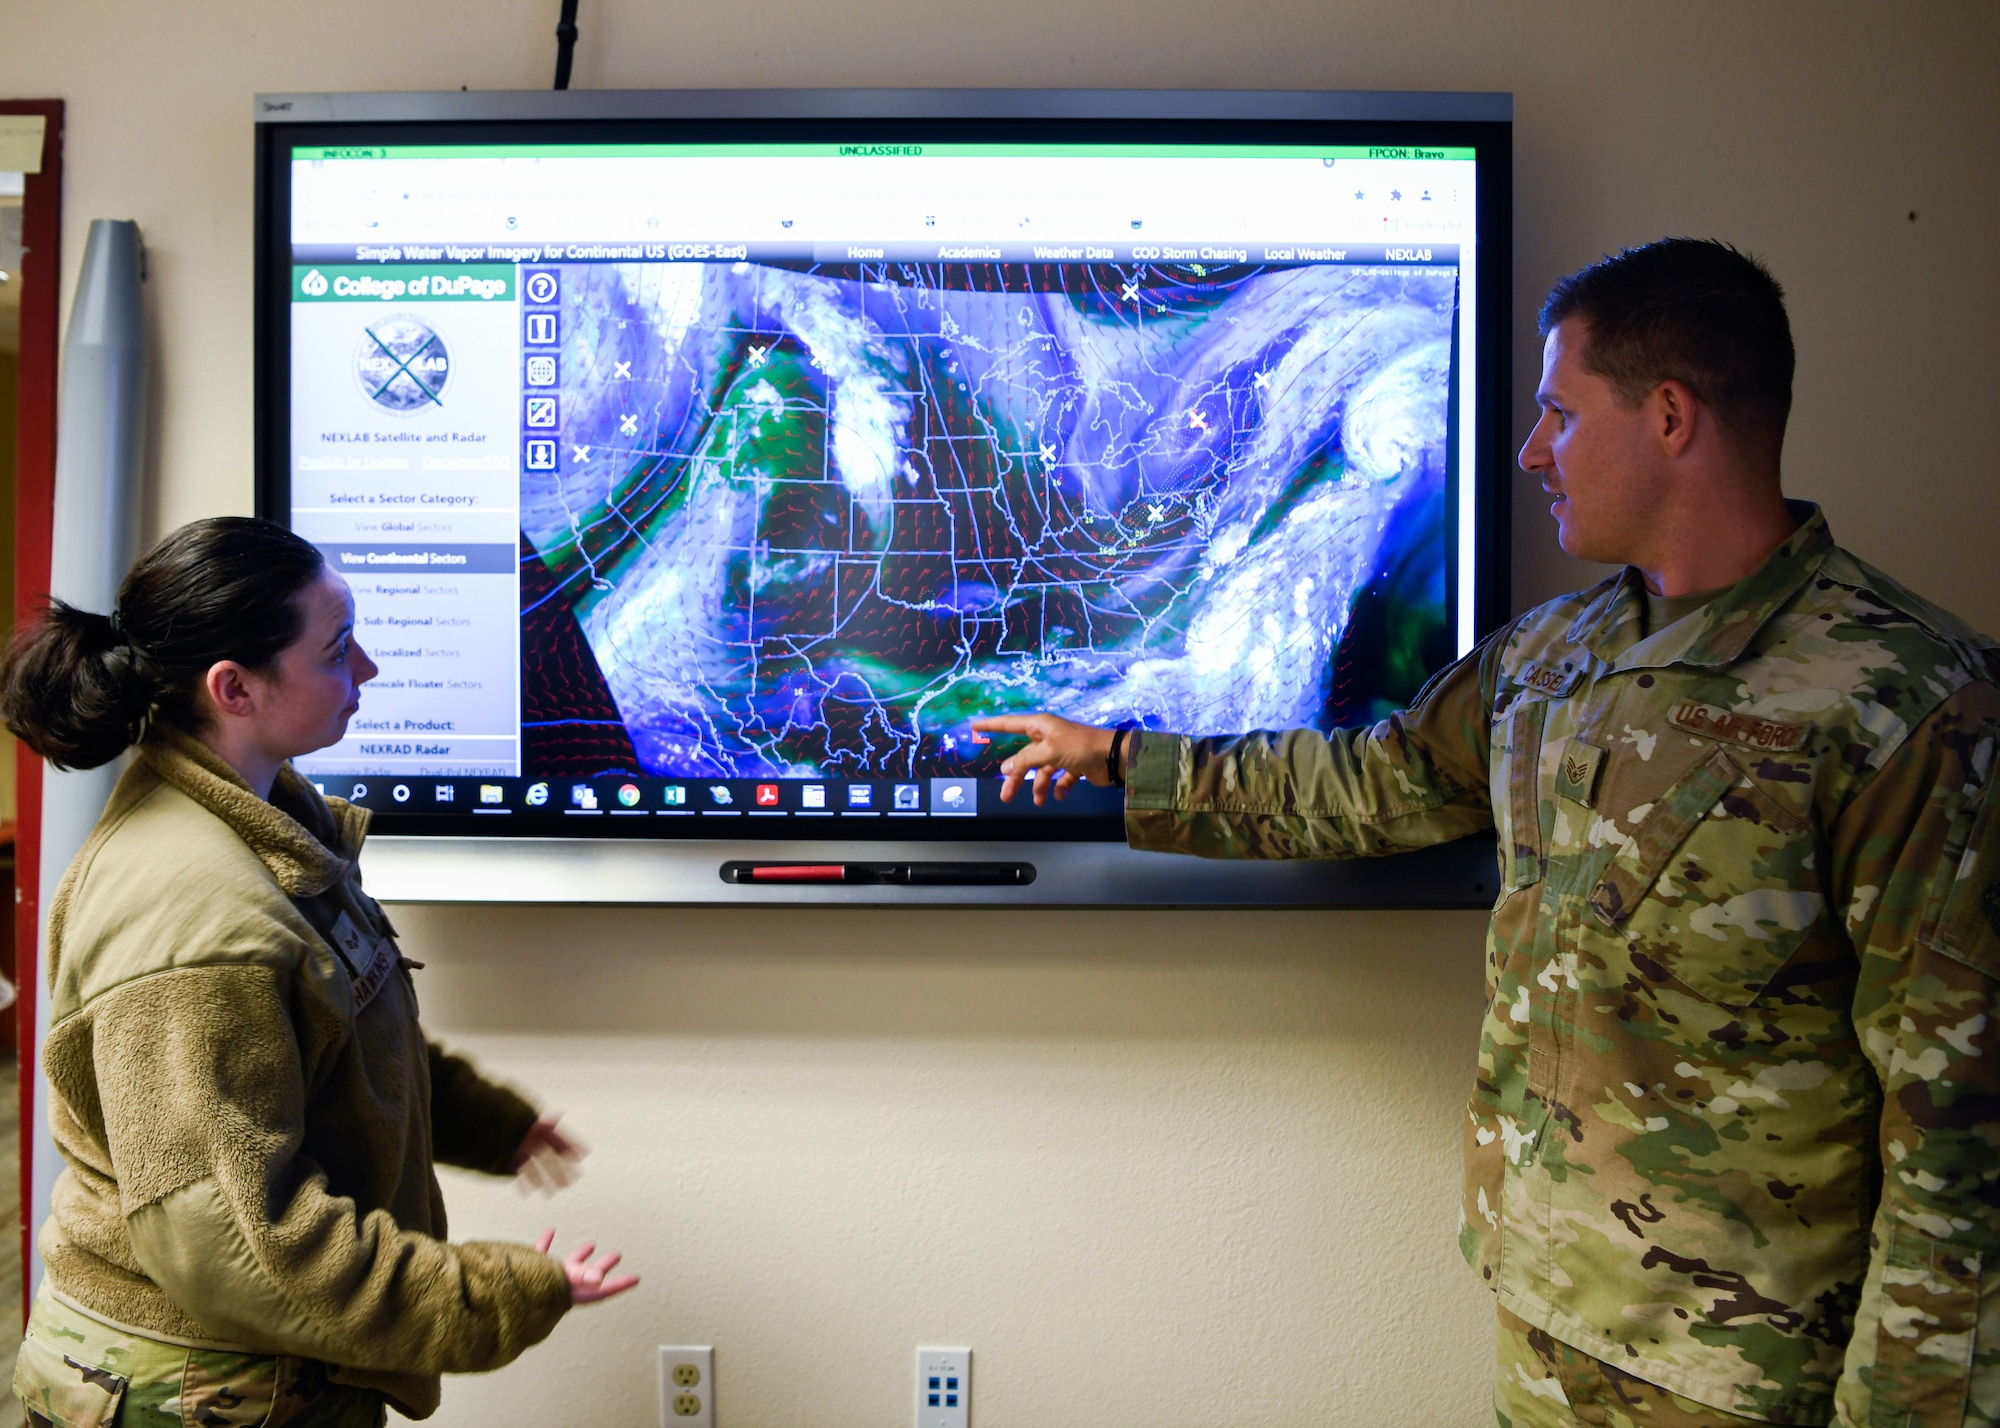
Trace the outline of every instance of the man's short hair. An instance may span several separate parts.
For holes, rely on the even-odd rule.
[[[1580,318],[1589,332],[1582,356],[1585,368],[1608,381],[1624,400],[1635,405],[1666,380],[1680,381],[1713,413],[1723,430],[1758,452],[1780,450],[1791,403],[1795,353],[1781,287],[1759,260],[1715,239],[1668,238],[1625,250],[1557,281],[1539,313],[1539,330],[1544,337],[1566,318]]]

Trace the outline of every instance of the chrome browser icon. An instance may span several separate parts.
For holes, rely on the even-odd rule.
[[[355,375],[365,395],[378,406],[396,414],[407,414],[443,405],[442,397],[451,377],[451,356],[441,335],[421,318],[409,313],[391,313],[366,324],[355,350]]]

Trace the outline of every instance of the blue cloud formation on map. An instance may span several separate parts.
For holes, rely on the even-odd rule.
[[[563,269],[562,469],[523,480],[523,532],[560,579],[646,771],[667,776],[902,775],[977,767],[987,753],[963,742],[970,714],[1047,707],[1085,720],[1215,732],[1316,722],[1354,595],[1381,569],[1397,511],[1444,499],[1455,273],[1447,269],[1303,268],[1235,273],[1210,281],[1184,270],[1056,269],[1068,291],[1018,291],[979,290],[934,269],[883,282],[750,265],[641,264]]]

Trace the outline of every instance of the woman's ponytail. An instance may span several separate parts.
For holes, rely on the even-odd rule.
[[[15,642],[0,691],[0,719],[22,742],[59,769],[91,769],[109,762],[138,739],[159,691],[140,657],[112,617],[85,611],[52,597],[44,619],[24,631]]]
[[[105,764],[139,740],[150,721],[162,721],[193,733],[200,723],[200,689],[212,665],[228,659],[252,670],[266,669],[303,631],[304,614],[297,597],[325,570],[319,550],[283,526],[255,518],[221,517],[191,522],[163,539],[136,562],[121,587],[115,615],[96,614],[51,598],[45,618],[18,635],[0,678],[0,721],[36,753],[59,768],[89,769]]]

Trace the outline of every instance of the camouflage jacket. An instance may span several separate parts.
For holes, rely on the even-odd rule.
[[[1570,1345],[1706,1405],[1771,1422],[1932,1428],[2000,1422],[2000,1038],[1991,1009],[2000,968],[2000,803],[1990,778],[2000,726],[2000,651],[1837,547],[1817,510],[1801,507],[1804,523],[1759,571],[1697,612],[1648,634],[1635,572],[1529,612],[1432,681],[1408,712],[1368,728],[1203,739],[1143,733],[1129,762],[1126,823],[1134,846],[1220,857],[1343,857],[1390,853],[1494,828],[1500,841],[1501,889],[1489,932],[1484,1026],[1465,1132],[1461,1248],[1510,1310]]]

